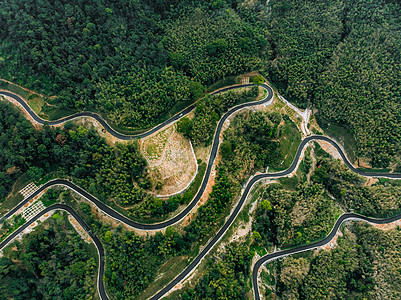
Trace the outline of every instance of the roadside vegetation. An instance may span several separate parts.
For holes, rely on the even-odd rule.
[[[401,295],[401,277],[397,270],[400,266],[401,257],[400,246],[401,231],[399,226],[389,231],[383,231],[375,228],[370,224],[353,222],[346,226],[342,226],[342,231],[344,235],[338,238],[336,247],[329,251],[320,250],[316,255],[310,251],[306,253],[291,256],[280,261],[276,265],[271,274],[276,273],[276,281],[263,283],[265,290],[264,294],[267,299],[283,298],[290,299],[346,298],[355,299],[371,299],[375,298],[392,299],[398,299]]]
[[[287,99],[301,107],[312,106],[318,110],[316,117],[321,128],[330,132],[346,132],[346,147],[354,147],[356,157],[365,157],[372,167],[400,171],[401,132],[400,3],[393,0],[296,1],[290,0],[262,1],[189,1],[71,0],[28,2],[11,0],[0,2],[0,77],[35,90],[48,96],[41,98],[4,83],[0,87],[10,88],[26,97],[32,107],[51,119],[73,111],[94,110],[121,128],[150,128],[222,84],[236,83],[233,75],[258,70],[270,80]],[[401,211],[401,186],[399,182],[385,179],[370,183],[349,171],[315,144],[313,153],[309,149],[295,177],[282,179],[263,190],[254,214],[252,233],[245,242],[228,244],[224,252],[210,259],[199,281],[181,293],[181,299],[227,298],[244,299],[250,296],[250,267],[253,254],[314,242],[326,235],[341,211],[353,211],[375,217],[391,216]],[[180,228],[167,228],[165,233],[143,236],[103,223],[87,203],[75,204],[91,228],[100,238],[106,249],[106,281],[108,292],[117,299],[137,298],[153,282],[161,268],[176,258],[182,259],[180,267],[189,262],[221,225],[250,175],[260,172],[285,169],[291,162],[301,137],[295,124],[281,113],[244,112],[232,119],[220,148],[222,159],[217,168],[215,182],[207,203],[199,208],[195,219]],[[63,127],[38,131],[10,105],[0,102],[0,203],[4,201],[17,179],[39,182],[54,176],[69,178],[111,206],[140,221],[162,219],[190,201],[199,187],[206,165],[201,163],[197,177],[187,192],[164,201],[151,196],[146,192],[157,184],[147,174],[146,161],[141,155],[136,142],[109,146],[94,130],[68,123]],[[307,253],[274,263],[263,274],[266,298],[400,298],[399,229],[384,233],[366,225],[355,224],[342,228],[344,235],[336,249],[313,256]],[[95,253],[71,229],[63,213],[53,218],[0,257],[0,294],[8,298],[58,298],[87,299],[95,296]],[[198,146],[209,146],[218,120],[228,108],[257,96],[257,89],[253,88],[243,94],[229,93],[201,100],[192,119],[182,118],[177,129]],[[22,218],[1,227],[0,235],[2,239],[23,222]],[[50,193],[43,201],[48,204],[68,195]]]
[[[252,229],[240,242],[234,241],[225,246],[222,252],[213,255],[206,264],[205,269],[195,283],[185,287],[183,292],[172,294],[171,299],[199,299],[221,297],[244,299],[252,298],[251,261],[255,254],[263,255],[277,248],[290,248],[314,242],[323,238],[329,233],[342,210],[347,211],[351,210],[371,216],[389,216],[400,212],[401,204],[396,200],[399,187],[398,181],[388,180],[381,180],[370,186],[366,186],[365,179],[353,173],[323,150],[316,142],[313,151],[308,148],[295,176],[288,178],[280,178],[279,182],[260,187],[257,194],[257,206],[253,214]],[[262,274],[267,300],[278,296],[285,298],[318,298],[335,295],[339,296],[371,290],[373,286],[363,287],[373,281],[374,273],[365,266],[363,252],[368,251],[370,238],[366,238],[365,249],[360,252],[358,244],[348,248],[346,253],[341,250],[332,253],[328,252],[324,262],[314,267],[314,274],[309,266],[312,256],[308,255],[306,259],[289,258],[287,264],[278,263],[280,267],[276,270],[277,263],[273,263]],[[384,279],[380,278],[381,290],[375,290],[376,296],[388,287],[384,287]],[[331,282],[331,265],[335,268],[336,276],[335,282]],[[251,165],[242,152],[240,156],[245,166]],[[363,198],[344,196],[357,192]],[[387,278],[391,272],[382,271],[383,278]],[[322,163],[327,162],[332,168],[327,169]],[[309,276],[302,288],[301,281],[305,279]],[[375,248],[382,249],[380,242]],[[368,270],[370,278],[364,277]],[[359,199],[364,205],[359,204],[355,199]],[[334,263],[328,263],[328,259],[333,259]],[[375,229],[367,226],[367,231]],[[392,256],[388,255],[388,259],[392,261]],[[352,259],[352,268],[348,262]],[[391,290],[398,287],[391,285]],[[338,193],[344,195],[337,198]],[[393,247],[399,245],[395,241]],[[318,276],[319,280],[313,284]],[[368,256],[374,253],[369,251]],[[312,154],[316,159],[312,160]]]
[[[123,144],[118,143],[113,147],[109,146],[97,133],[94,129],[89,129],[69,123],[65,124],[63,128],[45,126],[41,131],[37,130],[14,108],[8,103],[0,102],[0,124],[2,131],[0,146],[3,150],[0,154],[0,202],[4,202],[14,183],[21,176],[26,176],[25,180],[40,183],[54,177],[69,178],[109,205],[134,206],[125,213],[132,217],[145,218],[153,216],[161,216],[166,210],[170,212],[178,206],[172,204],[173,199],[166,204],[169,208],[160,210],[160,200],[149,195],[146,191],[156,184],[148,175],[146,167],[146,161],[141,155],[136,141]],[[141,214],[134,205],[142,202],[150,202],[151,205],[146,212]],[[185,196],[185,200],[194,193],[193,187]],[[9,197],[6,201],[13,201]]]
[[[231,91],[218,95],[214,95],[212,96],[208,95],[198,102],[194,114],[194,118],[191,120],[186,117],[182,118],[178,123],[177,128],[178,132],[182,133],[186,137],[190,139],[195,146],[209,146],[212,142],[213,138],[218,122],[223,114],[227,112],[231,108],[242,103],[255,101],[259,93],[257,87],[253,87],[248,90],[242,91]]]
[[[400,86],[401,72],[399,65],[401,38],[399,25],[400,11],[400,3],[396,1],[353,1],[349,0],[343,1],[312,1],[281,0],[272,2],[269,24],[270,42],[274,51],[274,56],[268,66],[268,75],[283,95],[294,104],[305,107],[310,103],[319,109],[318,120],[323,129],[332,125],[340,125],[355,137],[356,155],[369,158],[373,167],[386,167],[398,162],[396,156],[401,148],[400,136],[401,112],[400,102],[401,92]]]
[[[16,241],[4,249],[4,256],[0,257],[0,284],[1,298],[8,299],[53,299],[57,298],[72,299],[93,299],[97,293],[96,285],[97,267],[97,253],[94,246],[84,242],[68,221],[67,215],[63,213],[57,213],[41,224],[32,232],[23,237],[22,242]]]
[[[1,223],[0,232],[0,242],[1,242],[7,238],[10,234],[23,225],[27,221],[20,215],[22,214],[18,214],[9,219],[4,221]]]
[[[56,3],[46,0],[39,3],[23,3],[13,0],[0,3],[0,27],[4,29],[0,34],[0,77],[17,83],[49,96],[44,100],[51,105],[64,109],[85,110],[96,110],[120,127],[149,128],[167,118],[172,111],[177,112],[202,96],[208,85],[228,75],[239,74],[260,68],[268,55],[266,37],[267,24],[262,21],[266,13],[263,5],[243,5],[235,1],[143,1],[135,2],[126,0],[120,1],[61,1]]]

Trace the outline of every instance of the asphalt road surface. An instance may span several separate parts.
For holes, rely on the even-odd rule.
[[[166,121],[143,133],[135,135],[128,135],[122,134],[116,131],[99,115],[95,113],[87,111],[76,113],[66,117],[56,120],[51,121],[45,120],[39,117],[30,107],[23,98],[16,94],[8,91],[0,90],[0,95],[4,95],[12,98],[17,101],[30,116],[38,123],[43,125],[47,124],[51,126],[55,125],[59,125],[65,122],[70,121],[77,118],[84,117],[89,117],[93,118],[99,122],[105,129],[109,133],[113,136],[119,139],[124,140],[131,140],[146,137],[154,133],[167,125],[172,123],[178,120],[182,117],[186,115],[190,112],[196,107],[196,103],[189,106]],[[226,87],[209,93],[213,95],[235,89],[254,86],[254,84],[242,84]],[[267,88],[271,89],[264,83],[263,87],[267,89]],[[246,106],[251,106],[255,104],[251,104]]]
[[[268,91],[267,97],[259,101],[243,103],[232,108],[222,116],[217,126],[207,167],[202,183],[196,195],[190,203],[184,210],[174,217],[164,222],[153,224],[144,224],[133,221],[122,215],[97,199],[81,188],[69,181],[60,179],[52,180],[45,184],[29,197],[20,203],[1,218],[0,219],[0,223],[16,212],[16,211],[41,192],[46,189],[56,185],[63,185],[68,187],[92,202],[100,209],[111,217],[116,219],[134,228],[144,230],[159,230],[172,225],[182,220],[194,207],[201,197],[206,188],[208,180],[210,176],[214,161],[217,155],[219,144],[219,137],[224,123],[227,118],[234,113],[246,107],[267,103],[273,98],[273,90],[265,84],[261,86]],[[233,86],[218,90],[216,93],[220,93],[226,91],[243,87],[253,86],[253,84],[241,85]],[[21,105],[25,104],[24,109],[33,117],[39,118],[41,120],[28,106],[23,99],[19,99],[22,101]],[[179,118],[181,114],[177,114],[171,119],[165,122],[165,123],[162,127],[174,121]],[[49,125],[55,125],[71,120],[67,117],[53,122],[58,122]],[[110,133],[117,137],[116,132],[109,127],[105,127]],[[143,135],[148,135],[159,129],[160,125]],[[133,139],[139,136],[122,136],[128,139]],[[97,115],[95,115],[99,118],[108,126],[106,122]],[[71,116],[73,118],[77,118],[76,114],[75,117]]]
[[[269,102],[273,96],[273,90],[264,83],[263,87],[268,91],[267,97],[259,101],[241,104],[229,110],[220,120],[215,133],[211,152],[208,164],[201,187],[192,202],[187,206],[185,210],[173,218],[164,222],[155,224],[143,224],[132,221],[106,205],[80,187],[67,180],[57,179],[49,181],[29,197],[15,207],[0,219],[0,222],[10,216],[30,200],[46,189],[56,185],[64,185],[93,202],[97,207],[110,216],[134,228],[145,230],[156,230],[165,228],[176,223],[188,214],[196,204],[205,190],[207,182],[210,176],[213,163],[217,154],[219,143],[219,137],[224,121],[233,113],[243,108]],[[333,140],[327,137],[319,135],[312,135],[302,141],[298,149],[293,162],[287,170],[275,173],[260,174],[252,177],[248,182],[236,207],[223,226],[213,238],[184,270],[171,282],[150,299],[160,299],[178,283],[191,273],[210,250],[220,239],[231,225],[240,211],[251,189],[256,182],[262,179],[283,177],[293,172],[296,168],[303,149],[307,143],[313,140],[322,140],[331,143],[339,152],[346,165],[354,172],[362,176],[377,177],[384,177],[394,179],[401,179],[401,174],[364,172],[354,168],[347,158],[341,147]],[[56,209],[61,209],[67,211],[78,221],[91,237],[97,247],[99,254],[98,288],[101,299],[108,299],[102,278],[104,274],[104,250],[100,242],[83,221],[71,207],[61,204],[56,204],[45,209],[28,222],[18,229],[4,241],[0,245],[0,250],[35,220],[47,212]],[[315,248],[328,242],[334,236],[342,222],[347,219],[356,218],[375,223],[388,223],[400,218],[401,216],[387,219],[374,219],[352,214],[344,214],[338,220],[329,236],[320,242],[310,245],[282,251],[265,256],[255,266],[253,273],[253,278],[255,297],[259,297],[257,282],[257,272],[261,265],[269,260],[301,251]],[[56,125],[81,116],[91,116],[100,122],[110,134],[118,138],[127,140],[144,137],[177,120],[194,108],[194,104],[172,118],[149,131],[140,135],[123,135],[116,132],[99,116],[93,113],[82,112],[56,121],[48,122],[39,118],[21,98],[23,108],[36,120],[36,121]],[[251,86],[251,84],[232,87],[217,91],[220,92],[240,87]],[[6,95],[15,98],[14,94]],[[1,95],[8,92],[0,92]]]

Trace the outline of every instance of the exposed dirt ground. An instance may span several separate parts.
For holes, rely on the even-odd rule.
[[[370,186],[378,182],[379,180],[378,178],[368,177],[366,177],[366,181],[364,182],[363,186]]]
[[[340,159],[341,162],[344,163],[340,155],[334,146],[328,142],[318,140],[320,141],[317,141],[324,151],[325,151],[330,154],[333,158],[338,159]]]
[[[163,182],[163,186],[159,191],[153,190],[154,193],[161,197],[178,193],[187,188],[196,176],[197,170],[197,164],[195,154],[191,145],[190,141],[186,139],[176,131],[176,125],[174,124],[150,137],[142,139],[140,143],[140,149],[148,164],[150,172],[153,178]]]
[[[88,117],[79,117],[81,118],[74,119],[74,122],[79,125],[81,125],[86,128],[90,128],[93,127],[98,133],[101,137],[105,138],[106,141],[108,145],[113,146],[116,142],[123,143],[128,141],[121,140],[115,137],[106,131],[102,125],[96,120],[92,118]]]

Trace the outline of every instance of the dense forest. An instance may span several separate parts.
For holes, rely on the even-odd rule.
[[[401,68],[399,63],[401,56],[400,2],[394,1],[375,1],[355,0],[334,1],[330,0],[313,1],[280,0],[272,2],[271,16],[269,29],[274,57],[268,68],[268,74],[288,100],[304,107],[311,103],[318,109],[322,125],[328,125],[331,121],[344,126],[355,136],[358,155],[369,157],[373,166],[384,167],[388,165],[392,157],[401,150],[401,100]]]
[[[155,124],[176,105],[186,105],[203,94],[203,87],[229,74],[237,74],[261,68],[266,44],[266,23],[262,22],[263,6],[247,6],[231,0],[227,1],[135,1],[126,0],[117,2],[108,0],[75,1],[25,1],[13,0],[0,2],[0,25],[3,29],[0,34],[0,76],[48,95],[58,96],[47,101],[62,107],[79,109],[92,109],[104,113],[110,120],[123,126],[148,127]]]
[[[393,216],[401,211],[400,195],[401,191],[401,182],[383,179],[367,186],[365,178],[359,176],[352,172],[338,160],[333,160],[316,142],[314,149],[315,162],[312,161],[309,153],[302,163],[296,177],[292,178],[281,178],[279,184],[270,184],[261,194],[261,203],[256,210],[253,230],[260,234],[261,238],[257,243],[259,247],[268,248],[274,245],[285,248],[315,241],[328,234],[341,211],[352,211],[366,215],[376,217]]]
[[[237,141],[230,146],[232,153],[225,150],[217,174],[214,186],[207,203],[199,208],[195,219],[189,224],[178,230],[171,227],[167,228],[165,234],[158,233],[153,236],[140,236],[120,228],[115,229],[99,221],[97,216],[90,209],[89,204],[81,203],[77,208],[83,215],[87,223],[101,239],[105,246],[106,252],[106,280],[108,291],[118,299],[127,299],[136,297],[153,282],[159,268],[173,257],[192,255],[197,252],[198,247],[204,244],[224,220],[224,217],[241,189],[241,185],[249,175],[262,167],[266,167],[265,162],[253,154],[251,148],[245,145],[251,145],[252,134],[245,134],[243,138]],[[273,140],[280,136],[280,124],[282,119],[280,114],[269,114],[260,112],[252,113],[248,112],[236,117],[235,126],[232,132],[228,133],[228,139],[234,142],[238,136],[239,131],[250,132],[256,132],[268,129],[273,133],[268,137],[263,139],[258,143],[261,152],[269,145],[273,144],[278,147]],[[249,263],[244,260],[244,265],[239,269],[240,273],[249,270]],[[231,261],[232,266],[237,263],[241,256]],[[233,154],[237,152],[243,153],[242,159],[238,156]],[[248,248],[237,245],[244,252]],[[221,266],[222,270],[226,270],[228,266]],[[238,289],[233,282],[232,289]],[[249,259],[249,254],[242,252]],[[252,166],[250,169],[248,163]]]
[[[92,299],[96,296],[97,254],[94,246],[85,243],[69,222],[66,214],[56,212],[52,217],[40,225],[35,231],[24,236],[21,242],[16,242],[4,250],[4,256],[0,257],[0,299]]]
[[[400,83],[401,79],[400,56],[400,5],[398,1],[331,0],[302,2],[293,0],[263,1],[134,1],[54,1],[25,1],[13,0],[0,3],[0,26],[5,29],[0,33],[0,76],[53,97],[48,102],[64,108],[89,109],[97,111],[121,127],[148,127],[160,122],[171,111],[176,111],[200,97],[207,86],[228,75],[237,74],[252,70],[259,70],[277,86],[280,93],[296,104],[304,107],[311,105],[318,109],[319,120],[323,127],[333,123],[341,124],[356,138],[357,155],[368,157],[374,167],[384,167],[397,162],[394,157],[401,149]]]
[[[320,251],[314,256],[311,252],[286,258],[278,263],[276,281],[270,282],[270,288],[265,289],[266,299],[310,299],[320,299],[324,298],[339,299],[347,298],[352,299],[399,299],[401,295],[400,274],[397,270],[400,268],[401,255],[400,250],[400,227],[387,231],[383,231],[365,223],[352,223],[342,229],[344,235],[338,239],[338,246],[330,251]]]
[[[173,294],[170,299],[212,299],[220,297],[230,299],[249,299],[251,291],[251,271],[249,267],[256,252],[261,255],[274,251],[275,247],[283,249],[310,243],[319,240],[328,234],[342,209],[346,211],[352,210],[368,215],[378,216],[399,214],[401,205],[397,199],[401,186],[397,181],[383,180],[366,186],[366,180],[349,171],[339,160],[335,160],[316,143],[313,150],[308,149],[296,175],[291,178],[281,178],[278,183],[272,183],[259,189],[255,195],[257,206],[252,216],[252,231],[240,241],[231,242],[224,246],[222,251],[216,251],[208,261],[202,274],[197,282],[184,289],[183,293]],[[399,293],[398,283],[386,285],[386,280],[394,275],[398,279],[399,273],[377,266],[389,266],[398,259],[398,253],[390,255],[400,244],[396,241],[392,241],[390,236],[367,225],[355,225],[351,231],[346,230],[345,238],[339,240],[339,247],[330,252],[323,251],[316,257],[305,253],[302,258],[292,257],[283,261],[277,271],[274,263],[261,273],[263,284],[269,286],[265,292],[267,299],[301,299],[342,298],[346,295],[355,295],[355,299],[371,298],[375,295],[391,295],[392,292]],[[245,167],[250,165],[246,155],[241,155]],[[356,241],[355,236],[361,234],[361,239]],[[392,234],[397,237],[399,229]],[[330,164],[330,168],[322,163]],[[331,279],[334,271],[335,279]]]
[[[209,1],[192,0],[178,1],[43,0],[33,1],[8,0],[0,4],[0,76],[49,96],[46,102],[61,108],[96,111],[120,127],[146,128],[159,123],[169,114],[201,98],[211,84],[230,75],[259,70],[290,101],[302,107],[311,106],[317,110],[317,119],[323,129],[339,123],[355,137],[357,155],[367,157],[374,167],[400,166],[401,138],[401,13],[399,0],[294,1],[288,0],[264,1],[215,0]],[[284,248],[312,242],[327,234],[341,210],[381,217],[401,212],[401,186],[397,181],[381,180],[369,184],[314,145],[315,162],[309,149],[296,177],[282,179],[263,190],[254,214],[251,237],[242,243],[231,243],[217,256],[212,257],[199,281],[180,296],[184,299],[224,298],[245,299],[250,289],[250,266],[254,252],[280,247]],[[117,299],[135,298],[155,280],[158,269],[171,258],[179,256],[188,257],[212,235],[224,219],[249,175],[271,168],[278,169],[284,160],[281,139],[292,122],[276,113],[246,112],[234,118],[220,148],[222,158],[208,202],[199,208],[195,219],[180,230],[168,228],[165,234],[143,236],[101,223],[85,202],[79,207],[86,220],[103,241],[107,253],[105,280],[109,292]],[[109,204],[127,207],[129,216],[139,219],[164,216],[190,200],[196,191],[196,185],[185,193],[165,201],[152,197],[145,191],[155,183],[147,176],[146,163],[135,142],[110,146],[92,130],[68,122],[63,128],[36,130],[8,104],[0,103],[0,202],[8,195],[15,180],[24,173],[36,183],[48,173],[69,178]],[[400,298],[399,229],[383,233],[366,225],[355,224],[346,228],[337,248],[331,251],[295,256],[277,263],[276,280],[271,273],[266,296],[284,298]],[[47,225],[24,238],[15,251],[9,250],[0,260],[0,298],[89,298],[94,296],[96,264],[86,245],[72,230],[62,214],[56,214]],[[231,93],[200,100],[193,119],[183,118],[177,128],[196,145],[209,145],[218,119],[229,107],[257,96],[256,88],[240,95]]]
[[[136,141],[123,144],[117,144],[113,147],[109,146],[97,133],[93,128],[89,129],[69,123],[62,128],[45,126],[42,130],[38,131],[17,111],[9,104],[0,101],[0,146],[3,150],[0,154],[0,200],[3,201],[10,191],[16,179],[26,172],[29,179],[37,182],[44,178],[51,176],[70,178],[76,183],[109,204],[117,204],[121,206],[131,205],[145,201],[155,201],[145,190],[154,184],[149,177],[146,168],[147,163],[141,154]],[[129,215],[135,216],[134,210],[129,210]]]

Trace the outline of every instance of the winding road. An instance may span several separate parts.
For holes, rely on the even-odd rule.
[[[294,248],[275,252],[264,256],[257,261],[253,269],[252,276],[253,289],[255,298],[255,300],[260,300],[260,294],[258,286],[258,272],[262,265],[270,261],[290,255],[310,250],[315,249],[328,243],[333,239],[336,234],[342,223],[348,220],[365,221],[374,224],[385,224],[394,222],[401,219],[401,214],[388,218],[379,219],[373,218],[368,217],[353,213],[343,213],[337,220],[333,228],[329,234],[325,238],[318,242]]]
[[[80,225],[88,234],[91,238],[97,248],[99,264],[97,280],[97,286],[99,293],[101,299],[109,299],[107,295],[105,290],[103,278],[105,267],[105,252],[103,246],[100,241],[95,234],[91,231],[89,227],[84,221],[77,213],[74,209],[67,205],[63,204],[55,204],[46,208],[40,212],[31,219],[25,223],[15,231],[7,237],[4,241],[0,243],[0,251],[10,243],[24,230],[27,228],[38,219],[47,213],[56,210],[62,210],[68,212]]]
[[[20,106],[27,112],[34,121],[42,125],[48,124],[50,126],[59,125],[72,120],[83,117],[89,117],[94,119],[98,121],[105,129],[109,133],[113,136],[119,139],[124,140],[130,140],[143,138],[148,136],[156,132],[167,125],[171,124],[178,120],[182,117],[186,115],[190,112],[196,107],[196,103],[189,106],[169,119],[149,130],[143,133],[138,134],[134,135],[130,135],[122,134],[116,131],[99,115],[95,113],[88,111],[79,112],[63,118],[56,120],[51,121],[40,118],[30,107],[23,98],[16,94],[5,90],[0,90],[0,95],[8,96],[17,101]],[[222,88],[217,90],[210,93],[211,95],[215,95],[224,92],[236,89],[255,86],[251,83],[249,84],[240,84]],[[265,84],[261,86],[266,89],[272,89]],[[250,105],[245,105],[244,107],[255,105],[253,102],[249,102]],[[257,102],[264,103],[263,100]]]
[[[189,205],[178,215],[164,222],[155,224],[143,224],[132,221],[106,205],[90,194],[70,181],[59,179],[49,181],[33,194],[15,207],[0,219],[0,222],[9,217],[26,203],[45,189],[58,185],[65,186],[93,202],[98,208],[111,217],[134,228],[144,230],[159,230],[175,224],[184,218],[196,204],[205,190],[219,146],[219,137],[225,120],[234,113],[243,108],[266,103],[273,99],[273,91],[267,84],[261,86],[266,89],[268,94],[265,98],[259,101],[244,103],[230,109],[220,120],[217,126],[207,167],[200,189]],[[313,135],[305,138],[299,146],[292,164],[288,169],[280,172],[261,174],[251,177],[243,191],[240,199],[228,219],[216,234],[186,268],[172,281],[150,299],[160,299],[178,283],[191,273],[210,250],[221,238],[232,224],[240,211],[250,191],[256,182],[263,179],[283,177],[290,174],[296,169],[303,150],[310,141],[320,140],[329,142],[337,149],[348,168],[359,175],[373,177],[382,177],[394,179],[401,179],[401,174],[364,172],[357,169],[349,162],[343,150],[335,141],[328,137],[319,135]],[[55,121],[48,122],[38,117],[21,98],[11,93],[0,91],[0,94],[7,95],[18,101],[34,120],[42,124],[56,125],[83,116],[92,117],[99,121],[109,133],[118,138],[129,140],[144,137],[177,120],[192,110],[196,106],[194,104],[168,120],[143,134],[135,135],[123,135],[113,130],[99,115],[89,112],[80,113]],[[28,222],[19,228],[0,244],[0,251],[28,226],[45,213],[55,209],[61,209],[66,211],[74,217],[91,237],[97,247],[99,254],[98,291],[101,299],[108,299],[103,282],[105,265],[104,258],[104,250],[98,238],[93,234],[85,223],[70,206],[62,204],[56,204],[45,209]],[[328,242],[335,234],[343,221],[356,218],[374,223],[388,223],[400,219],[401,215],[387,219],[375,219],[353,214],[344,214],[337,221],[331,233],[323,240],[317,243],[267,255],[259,260],[253,271],[253,278],[255,297],[259,300],[259,293],[257,285],[257,276],[258,270],[266,261],[294,253],[315,248]],[[253,86],[249,84],[230,87],[217,91],[217,93],[240,87]]]

